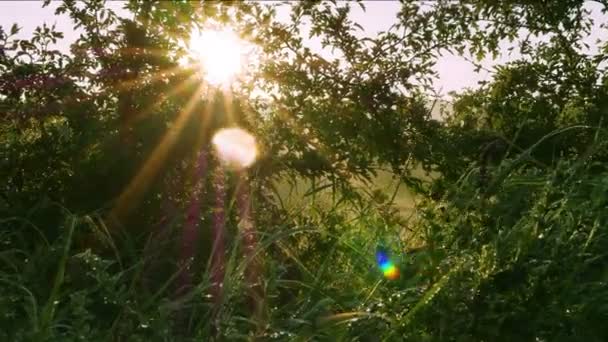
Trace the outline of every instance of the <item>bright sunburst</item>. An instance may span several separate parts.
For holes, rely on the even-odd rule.
[[[245,50],[245,43],[231,30],[226,28],[221,30],[194,30],[191,35],[189,48],[194,58],[200,62],[202,72],[206,81],[215,86],[226,85],[230,84],[241,71],[242,67]]]

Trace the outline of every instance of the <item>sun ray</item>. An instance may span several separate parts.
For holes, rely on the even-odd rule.
[[[249,181],[246,170],[238,171],[238,182],[236,188],[236,192],[239,214],[239,230],[243,237],[243,248],[246,260],[245,277],[246,282],[249,287],[250,304],[255,316],[258,320],[261,316],[263,306],[264,294],[264,290],[260,283],[260,275],[262,274],[261,265],[255,255],[255,251],[257,244],[255,229],[255,224],[251,214],[251,205]]]
[[[199,236],[198,225],[200,221],[200,210],[202,190],[197,186],[205,186],[203,181],[207,174],[209,153],[208,148],[205,144],[211,110],[212,101],[206,101],[206,105],[202,117],[199,121],[199,133],[196,138],[193,148],[195,161],[193,167],[190,173],[194,174],[192,181],[195,188],[191,195],[186,225],[182,234],[182,241],[180,258],[181,264],[187,264],[191,262],[197,253],[196,247],[193,241],[197,241]],[[178,295],[192,286],[192,269],[185,268],[180,271],[180,283],[178,291]],[[212,231],[212,235],[216,234]]]
[[[115,205],[110,214],[110,216],[119,222],[139,201],[145,190],[157,175],[161,167],[164,163],[184,126],[191,114],[193,109],[199,100],[202,88],[202,84],[190,99],[178,116],[171,127],[151,154],[144,164],[141,169],[117,199]]]
[[[233,95],[231,90],[227,89],[224,93],[222,97],[223,99],[224,111],[226,118],[226,124],[230,126],[235,124],[235,119],[233,103]]]
[[[155,100],[149,105],[143,109],[137,112],[134,116],[129,119],[129,121],[124,123],[125,125],[130,126],[138,122],[147,117],[147,115],[151,113],[155,110],[168,99],[180,93],[185,90],[196,82],[197,78],[192,75],[177,86],[172,89],[162,96]],[[195,93],[199,93],[202,88],[200,85],[198,89]]]
[[[225,248],[225,225],[226,221],[225,210],[226,203],[225,182],[225,174],[223,168],[217,168],[215,174],[214,180],[215,204],[213,216],[213,231],[212,229],[213,242],[211,252],[210,265],[212,288],[212,294],[216,302],[216,304],[220,302],[221,298],[225,269],[225,262],[224,258]]]
[[[142,83],[147,82],[151,83],[159,81],[165,78],[169,78],[187,74],[192,72],[192,70],[179,65],[169,68],[150,73],[144,78],[127,79],[119,82],[116,86],[117,90],[123,91],[124,90],[128,90]]]
[[[207,150],[203,148],[198,151],[200,151],[195,162],[195,169],[192,173],[192,190],[185,225],[182,234],[180,257],[180,264],[185,265],[180,274],[180,292],[187,290],[192,287],[192,276],[193,278],[192,263],[197,253],[196,248],[199,237],[200,209],[203,181],[207,173],[208,159]]]

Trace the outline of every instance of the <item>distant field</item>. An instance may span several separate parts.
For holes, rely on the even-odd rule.
[[[280,197],[286,207],[295,208],[306,205],[313,200],[313,196],[305,196],[312,189],[312,183],[308,180],[302,178],[298,180],[292,185],[287,180],[276,182],[275,186]],[[395,197],[394,204],[400,211],[406,217],[410,215],[415,205],[415,195],[402,183],[399,188]],[[392,196],[397,185],[397,181],[392,173],[387,171],[379,171],[372,183],[370,187],[374,189],[379,189],[389,196]],[[428,105],[432,119],[441,121],[453,111],[451,102],[447,100],[443,99],[435,102],[430,101]],[[331,200],[331,189],[329,188],[319,192],[315,196],[315,200],[320,201]],[[421,168],[415,168],[412,173],[416,176],[423,179],[430,179]],[[353,184],[364,186],[363,182],[357,182]],[[323,181],[319,181],[317,186],[323,185]]]
[[[288,208],[295,208],[307,205],[312,201],[331,201],[331,188],[327,188],[318,192],[314,195],[306,195],[312,190],[312,181],[305,179],[298,179],[293,185],[287,180],[277,182],[275,186],[283,204]],[[366,187],[371,190],[380,190],[388,196],[392,196],[399,182],[392,173],[385,171],[380,171],[371,184],[366,185],[361,181],[355,181],[355,185]],[[405,184],[401,183],[395,197],[394,204],[404,216],[409,216],[415,205],[415,195],[409,190]],[[416,176],[423,178],[427,177],[422,169],[418,169],[413,172]],[[317,187],[324,184],[321,180],[316,183]]]
[[[331,188],[327,188],[318,192],[313,195],[308,194],[312,188],[311,180],[299,179],[293,184],[285,180],[276,183],[275,187],[286,209],[290,212],[296,212],[308,208],[313,201],[324,203],[331,205],[332,199],[332,195]],[[416,197],[412,192],[405,184],[401,183],[394,199],[394,206],[398,211],[400,216],[407,222],[413,222],[416,220],[415,211],[415,205]],[[392,173],[385,171],[380,171],[371,184],[366,185],[361,182],[354,183],[370,190],[379,190],[389,197],[393,195],[397,186],[397,180]],[[410,248],[416,248],[423,245],[417,234],[412,234],[411,228],[412,226],[406,223],[410,228],[403,226],[400,230],[399,234],[403,242]],[[428,178],[420,168],[412,172],[417,176],[423,178]],[[323,185],[323,182],[318,182],[317,186]]]

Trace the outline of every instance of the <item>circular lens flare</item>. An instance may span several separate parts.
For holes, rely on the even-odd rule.
[[[218,152],[219,156],[224,163],[239,168],[244,168],[250,166],[256,160],[258,153],[255,138],[247,132],[239,128],[229,128],[218,131],[213,137],[212,142]]]

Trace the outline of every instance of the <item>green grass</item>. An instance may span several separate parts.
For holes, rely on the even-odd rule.
[[[608,271],[605,249],[608,239],[605,227],[608,183],[607,167],[575,160],[561,160],[553,168],[541,169],[522,154],[502,162],[496,169],[493,186],[482,196],[475,180],[474,166],[459,182],[451,185],[442,203],[414,198],[404,186],[397,190],[394,205],[386,205],[397,186],[389,173],[379,173],[371,184],[353,183],[364,196],[364,201],[340,201],[340,194],[334,195],[329,187],[315,193],[312,182],[299,181],[277,187],[286,209],[271,218],[257,211],[254,259],[244,258],[243,237],[234,220],[228,220],[225,276],[219,298],[213,296],[209,267],[197,258],[193,289],[177,297],[175,293],[180,266],[174,263],[183,219],[173,220],[166,240],[159,241],[153,253],[131,233],[110,234],[103,224],[103,216],[73,214],[64,210],[58,237],[47,238],[49,227],[33,224],[38,214],[34,209],[27,218],[3,219],[2,242],[10,247],[0,251],[0,339],[8,341],[61,341],[96,340],[134,341],[265,340],[288,341],[606,341],[603,323],[608,317]],[[399,280],[385,280],[376,266],[374,254],[379,245],[386,247],[401,271]],[[78,240],[87,231],[95,232],[99,245],[83,246]],[[416,235],[416,242],[403,235],[404,221]],[[416,219],[403,220],[415,204]],[[256,264],[256,275],[248,280],[246,273]],[[416,244],[425,245],[415,253],[409,249]]]

